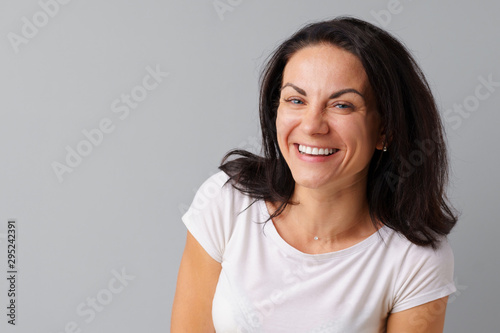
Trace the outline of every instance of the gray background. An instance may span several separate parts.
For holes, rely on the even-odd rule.
[[[40,2],[33,0],[0,2],[1,111],[0,134],[1,167],[0,172],[0,332],[64,332],[67,324],[73,322],[84,332],[168,332],[177,271],[186,232],[180,218],[189,205],[198,186],[216,170],[222,156],[231,148],[238,147],[258,151],[259,135],[257,108],[258,78],[264,60],[277,44],[307,22],[348,14],[367,20],[394,33],[412,50],[428,78],[446,121],[452,169],[449,192],[452,203],[462,212],[460,222],[449,237],[455,254],[455,274],[459,292],[450,299],[445,332],[498,332],[498,236],[500,229],[497,216],[500,160],[497,153],[500,87],[480,88],[482,99],[474,97],[481,78],[500,82],[499,5],[490,1],[412,1],[408,0],[346,1],[309,1],[219,0],[229,8],[219,16],[212,0],[182,1],[77,1],[59,5],[58,12],[44,22]],[[6,222],[10,217],[18,220],[18,326],[6,325]],[[52,168],[53,162],[65,163],[67,145],[74,150],[85,137],[82,131],[97,128],[104,117],[114,126],[71,173],[65,173],[61,183]],[[148,67],[170,73],[122,120],[111,108],[113,101],[134,90],[138,94]],[[11,33],[22,37],[23,17],[32,22],[34,16],[42,27],[15,50]],[[77,314],[77,309],[98,296],[105,303],[94,318]],[[114,283],[113,270],[126,272],[132,280],[116,294],[109,293],[109,282]],[[454,104],[465,106],[461,114],[452,108]]]

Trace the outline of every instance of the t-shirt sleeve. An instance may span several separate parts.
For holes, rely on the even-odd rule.
[[[183,215],[182,220],[189,231],[211,257],[218,262],[222,262],[225,246],[229,239],[232,229],[232,221],[231,214],[233,210],[232,199],[232,195],[233,189],[230,183],[225,184],[229,178],[225,173],[220,172],[207,179],[198,190],[188,211]]]
[[[409,249],[405,254],[397,280],[392,313],[399,312],[449,295],[455,292],[456,288],[453,280],[454,264],[454,258],[452,250],[447,240],[442,238],[439,247],[435,250],[428,247],[423,247],[412,244]]]

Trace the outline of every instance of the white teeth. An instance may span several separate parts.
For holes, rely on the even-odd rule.
[[[314,147],[314,148],[303,145],[299,145],[299,152],[304,153],[302,154],[317,155],[330,155],[337,151],[337,149],[322,148],[318,148]]]

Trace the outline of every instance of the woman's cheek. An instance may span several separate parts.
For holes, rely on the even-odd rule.
[[[277,127],[283,131],[285,131],[291,129],[297,125],[300,121],[300,113],[291,110],[281,109],[283,110],[278,110],[277,119],[276,123]]]

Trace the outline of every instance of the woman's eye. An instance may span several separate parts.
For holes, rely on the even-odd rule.
[[[340,103],[335,105],[334,106],[340,109],[346,109],[351,108],[351,106],[347,104],[344,104]]]
[[[345,111],[349,111],[353,109],[353,106],[351,104],[343,103],[336,103],[332,105],[332,108],[339,110]]]
[[[290,102],[290,103],[298,105],[302,104],[304,103],[300,100],[295,98],[288,98],[290,99],[285,99],[286,102]]]

